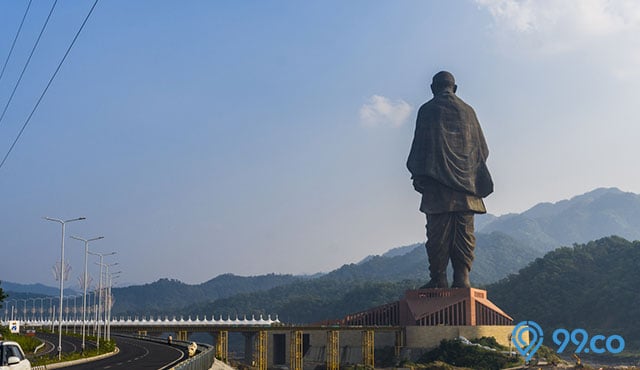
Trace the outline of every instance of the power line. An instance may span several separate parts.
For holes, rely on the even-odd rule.
[[[26,62],[18,79],[15,84],[11,94],[0,116],[0,126],[2,123],[2,121],[13,98],[28,66],[35,51],[44,32],[54,10],[58,0],[55,0],[42,27],[34,45]]]
[[[32,1],[33,0],[29,0],[27,7],[25,11],[18,29],[13,41],[9,52],[3,66],[1,71],[0,72],[0,81],[1,81],[5,71],[6,67],[14,49],[16,42],[18,38],[31,5]]]
[[[87,14],[84,19],[80,27],[76,33],[72,41],[66,51],[63,57],[60,61],[55,71],[49,80],[46,86],[40,96],[31,112],[25,121],[15,140],[14,140],[12,144],[0,163],[0,169],[2,168],[13,149],[33,116],[38,107],[58,73],[71,50],[79,36],[92,13],[98,2],[98,0],[95,0],[92,6]]]

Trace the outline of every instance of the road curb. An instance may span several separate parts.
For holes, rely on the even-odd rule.
[[[114,351],[93,357],[85,358],[69,361],[55,363],[33,367],[32,366],[32,370],[44,370],[57,369],[80,364],[96,361],[110,357],[115,355],[119,353],[119,349],[117,346]]]

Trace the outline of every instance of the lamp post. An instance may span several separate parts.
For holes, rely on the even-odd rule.
[[[28,299],[17,299],[17,301],[22,301],[23,303],[23,313],[22,320],[20,321],[25,321],[26,323],[27,310],[26,306]],[[20,320],[20,318],[17,319]]]
[[[56,219],[54,218],[44,217],[45,220],[50,221],[56,222],[60,223],[62,228],[61,249],[60,272],[60,298],[59,321],[58,356],[59,360],[61,360],[62,348],[61,349],[62,335],[62,320],[63,300],[64,278],[64,243],[65,227],[66,223],[87,219],[85,217],[81,217],[73,219],[65,220]]]
[[[10,318],[12,322],[15,319],[14,316],[15,307],[17,303],[17,300],[15,299],[9,299],[11,300],[7,300],[7,302],[11,302],[11,301],[15,302],[11,305]]]
[[[55,298],[51,297],[47,297],[44,299],[48,299],[50,304],[49,306],[48,313],[48,319],[52,321],[53,321],[53,299]]]
[[[35,320],[36,308],[36,300],[39,298],[28,298],[29,301],[33,300],[33,302],[31,310],[31,320],[33,321],[37,321]]]
[[[12,320],[13,320],[12,313],[13,315],[13,306],[11,306],[11,312],[10,310],[11,316],[9,314],[9,308],[8,302],[14,301],[12,300],[6,300],[3,305],[5,313],[5,321]]]
[[[110,340],[110,336],[111,330],[110,332],[111,322],[111,317],[112,303],[113,305],[112,298],[112,294],[113,278],[115,277],[117,278],[122,271],[118,271],[107,275],[109,279],[108,290],[108,316],[107,314],[108,320],[108,324],[106,330],[107,336],[107,340]]]
[[[65,304],[66,306],[64,314],[65,320],[65,333],[68,333],[69,319],[69,300],[70,296],[66,296],[65,299]]]
[[[98,300],[98,306],[96,314],[96,320],[97,332],[96,339],[97,337],[96,346],[99,353],[100,324],[101,315],[102,287],[102,275],[103,277],[102,267],[104,266],[103,259],[106,256],[113,255],[117,253],[115,252],[108,253],[106,254],[93,252],[89,251],[89,254],[95,255],[100,257],[100,262],[98,263],[100,266],[100,273],[99,282],[98,295],[99,293]]]
[[[110,267],[118,265],[120,263],[116,262],[111,264],[104,264],[100,263],[101,267],[105,266],[105,286],[102,287],[105,291],[104,304],[104,318],[105,316],[104,322],[103,339],[107,341],[108,319],[110,308],[110,283],[109,276],[110,278],[109,269]],[[102,280],[102,275],[101,279]]]
[[[82,350],[84,353],[85,347],[85,338],[86,316],[86,312],[87,300],[86,300],[88,280],[87,267],[87,263],[89,251],[88,246],[91,241],[99,240],[105,237],[101,236],[89,239],[85,239],[75,236],[71,236],[71,238],[76,240],[83,241],[85,245],[84,271],[83,284],[83,314],[82,337]]]
[[[92,312],[96,311],[92,308],[95,306],[95,293],[94,291],[90,291],[86,294],[88,294],[88,298],[87,301],[88,305],[88,309],[89,317],[92,317]],[[93,328],[94,327],[93,322],[91,319],[92,325],[89,327]],[[94,298],[93,301],[93,303],[90,302],[92,302],[91,297],[92,294]],[[95,334],[95,329],[93,332],[94,336]],[[89,330],[89,328],[87,328],[87,333]]]
[[[40,321],[42,325],[43,317],[43,302],[45,298],[43,297],[38,297],[40,298],[35,298],[35,300],[40,300],[41,304],[40,309]],[[34,302],[35,304],[35,301]]]

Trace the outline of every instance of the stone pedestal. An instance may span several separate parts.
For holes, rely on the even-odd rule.
[[[406,291],[404,296],[399,302],[399,324],[403,326],[436,326],[440,325],[453,326],[501,326],[512,325],[513,319],[489,300],[485,290],[470,288],[452,288],[448,289],[422,289]]]
[[[485,290],[470,288],[446,288],[444,289],[422,289],[406,291],[404,296],[400,300],[360,312],[348,315],[344,318],[327,324],[373,326],[500,326],[509,326],[513,324],[513,319],[489,300]]]

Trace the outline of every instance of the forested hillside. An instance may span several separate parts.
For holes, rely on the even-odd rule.
[[[305,302],[298,302],[298,292],[303,291],[311,304],[316,301],[327,302],[328,306],[346,304],[346,307],[329,312],[343,312],[354,307],[347,302],[336,303],[337,298],[350,291],[356,292],[372,285],[384,287],[401,287],[408,286],[401,281],[412,281],[411,285],[418,287],[427,282],[427,258],[424,245],[420,244],[415,246],[411,252],[401,255],[391,253],[389,257],[373,256],[357,264],[347,264],[333,271],[316,278],[305,278],[288,275],[268,275],[249,277],[243,277],[232,275],[222,275],[205,283],[197,285],[189,285],[176,280],[162,279],[151,284],[114,289],[115,300],[114,313],[123,314],[163,313],[167,314],[182,313],[186,310],[200,314],[211,313],[203,303],[229,297],[229,299],[216,302],[237,302],[234,311],[242,314],[268,310],[266,303],[271,295],[283,305],[293,300],[292,306],[304,307]],[[472,282],[477,285],[488,284],[518,270],[539,255],[529,247],[502,233],[496,232],[490,234],[477,234],[477,256],[471,275]],[[326,319],[325,315],[301,314],[295,318],[305,321],[316,321]],[[384,297],[395,299],[402,293],[403,289],[399,288]],[[341,288],[328,294],[325,285]],[[200,312],[194,311],[193,307],[204,308]],[[364,301],[361,309],[365,309],[368,302]]]
[[[631,242],[618,237],[607,237],[585,244],[561,248],[554,251],[535,261],[520,272],[488,287],[489,297],[496,304],[514,317],[516,321],[533,320],[542,325],[546,332],[561,327],[569,329],[583,328],[593,335],[598,334],[622,334],[628,342],[632,342],[636,348],[640,348],[640,326],[636,324],[640,319],[640,250],[640,241]]]
[[[231,274],[224,274],[216,277],[204,283],[196,285],[189,285],[173,279],[162,279],[150,284],[113,289],[115,299],[113,313],[134,313],[139,314],[147,312],[177,312],[186,306],[239,294],[265,290],[278,286],[292,283],[301,279],[290,275],[280,275],[272,274],[249,277],[238,276]]]

